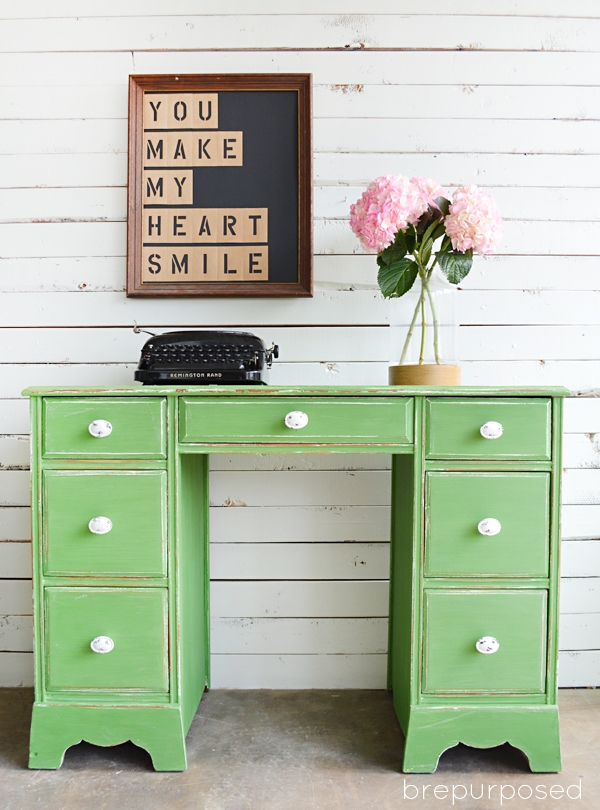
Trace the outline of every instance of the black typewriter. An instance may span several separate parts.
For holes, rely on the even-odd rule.
[[[134,376],[136,380],[146,384],[207,384],[256,385],[267,384],[263,377],[265,370],[271,367],[273,359],[278,357],[279,351],[275,343],[268,350],[260,338],[250,333],[230,331],[177,331],[154,336],[147,340],[142,349],[141,358]]]

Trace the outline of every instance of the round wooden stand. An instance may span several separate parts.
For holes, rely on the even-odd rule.
[[[447,386],[460,385],[461,379],[460,366],[447,364],[403,364],[389,366],[389,385],[432,385]]]

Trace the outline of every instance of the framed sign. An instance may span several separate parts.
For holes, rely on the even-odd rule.
[[[128,241],[127,296],[312,296],[312,205],[311,74],[228,74],[222,75],[130,75],[129,101]]]

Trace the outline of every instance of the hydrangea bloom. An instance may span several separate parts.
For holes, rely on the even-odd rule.
[[[444,196],[445,192],[435,181],[424,178],[410,178],[402,176],[386,175],[377,178],[370,184],[357,202],[350,207],[350,227],[367,250],[380,252],[393,242],[397,232],[406,228],[409,223],[415,224],[430,206],[435,206],[434,199],[440,196]]]
[[[459,188],[455,191],[445,224],[446,231],[451,240],[452,246],[455,251],[463,252],[471,249],[479,254],[492,253],[496,248],[503,234],[503,227],[501,215],[494,200],[475,185],[467,185]]]

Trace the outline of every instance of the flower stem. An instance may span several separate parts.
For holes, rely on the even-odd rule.
[[[426,290],[432,314],[434,333],[434,346],[435,360],[437,364],[441,363],[439,348],[439,327],[435,305],[434,301],[434,297],[431,292],[428,281],[429,282],[433,268],[432,268],[426,279],[423,283]]]
[[[421,280],[421,293],[420,297],[422,326],[421,341],[419,364],[423,364],[425,359],[426,329],[427,325],[426,320],[426,310],[425,285],[426,281],[423,277]]]
[[[401,366],[405,361],[411,340],[412,339],[417,319],[421,304],[421,299],[419,298],[417,302],[410,326],[407,335],[403,348],[402,353],[400,359]]]

